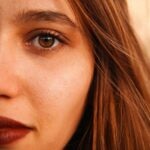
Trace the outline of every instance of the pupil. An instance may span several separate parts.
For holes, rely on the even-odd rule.
[[[46,48],[51,47],[54,43],[54,38],[48,35],[46,36],[44,35],[39,37],[39,42],[41,46]]]

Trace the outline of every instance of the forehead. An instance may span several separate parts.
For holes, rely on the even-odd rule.
[[[75,17],[72,10],[71,9],[67,0],[0,0],[0,13],[1,21],[4,18],[11,18],[18,13],[22,11],[39,10],[43,11],[44,10],[50,10],[56,12],[64,13],[65,14],[75,22]]]

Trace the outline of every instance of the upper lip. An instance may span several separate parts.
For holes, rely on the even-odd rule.
[[[26,128],[30,129],[32,127],[29,127],[26,125],[22,123],[12,119],[6,117],[0,116],[0,128]]]

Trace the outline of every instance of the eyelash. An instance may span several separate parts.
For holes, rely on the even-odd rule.
[[[45,53],[45,52],[49,52],[58,48],[59,47],[65,45],[63,44],[67,44],[67,38],[61,35],[62,34],[58,32],[53,30],[51,31],[52,30],[47,30],[37,29],[39,30],[35,30],[30,32],[29,33],[27,37],[28,37],[26,41],[26,45],[28,48],[32,48],[32,50],[36,50],[36,52]],[[39,38],[43,36],[44,38],[44,36],[46,37],[47,36],[51,38],[51,40],[52,38],[54,43],[51,45],[53,46],[51,46],[47,48],[47,47],[45,48],[41,46],[39,42]],[[37,44],[40,46],[35,46],[35,44]],[[56,44],[57,41],[57,46]]]

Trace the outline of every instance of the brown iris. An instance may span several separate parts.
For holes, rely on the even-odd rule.
[[[41,46],[45,48],[49,48],[49,47],[53,46],[54,42],[55,42],[55,38],[50,35],[41,35],[38,40],[40,45]]]

